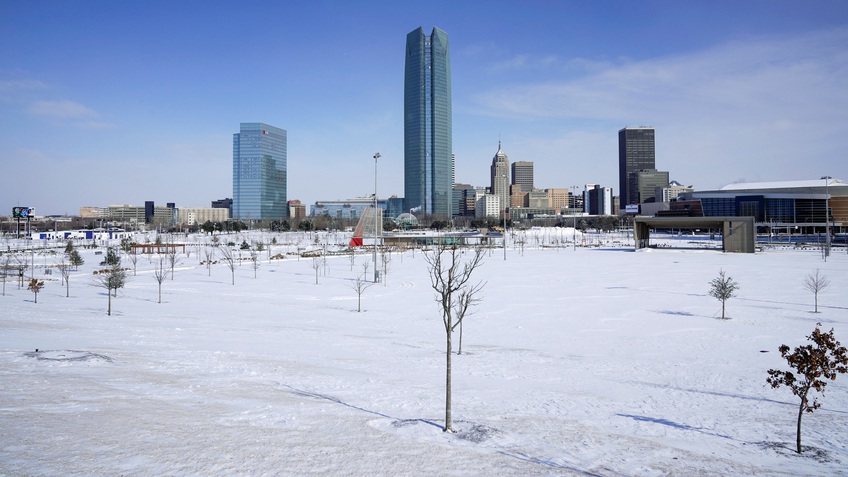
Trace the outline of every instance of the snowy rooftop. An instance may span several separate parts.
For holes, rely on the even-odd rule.
[[[719,190],[724,191],[766,190],[771,189],[808,189],[812,188],[825,187],[825,179],[815,179],[813,180],[785,181],[761,182],[735,183],[724,186]],[[836,179],[831,179],[827,182],[829,187],[848,187],[848,182]]]

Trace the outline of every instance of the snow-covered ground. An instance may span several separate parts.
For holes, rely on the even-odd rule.
[[[421,251],[393,254],[385,283],[365,290],[360,314],[351,284],[371,255],[358,255],[352,272],[348,256],[330,257],[317,280],[312,259],[269,260],[264,251],[257,279],[247,261],[236,270],[235,286],[225,265],[201,266],[197,253],[182,258],[174,279],[163,282],[163,303],[157,303],[157,287],[148,258],[139,260],[137,273],[112,301],[113,316],[106,316],[106,291],[90,284],[101,257],[82,249],[86,264],[71,276],[69,299],[57,275],[35,274],[49,281],[34,304],[32,293],[10,281],[0,299],[0,475],[136,476],[165,475],[574,475],[585,476],[740,475],[848,475],[848,375],[828,384],[822,408],[803,418],[803,456],[793,453],[798,400],[786,388],[774,390],[765,384],[768,368],[787,369],[776,348],[801,345],[818,322],[848,345],[848,257],[843,249],[824,262],[817,250],[768,250],[755,254],[731,254],[699,249],[537,248],[527,239],[524,252],[494,250],[474,276],[485,283],[480,306],[465,320],[462,355],[454,356],[453,434],[443,433],[445,336]],[[721,321],[721,304],[707,295],[708,283],[722,268],[741,285],[739,296],[728,301],[729,320]],[[813,314],[813,295],[803,287],[804,276],[818,268],[832,281],[819,298],[820,313]]]

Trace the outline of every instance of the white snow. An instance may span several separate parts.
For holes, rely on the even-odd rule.
[[[80,248],[87,263],[71,276],[69,299],[56,274],[45,275],[38,262],[53,263],[59,259],[36,257],[36,276],[49,281],[34,304],[33,294],[10,280],[0,301],[0,475],[112,476],[117,475],[553,475],[610,476],[717,475],[848,475],[848,375],[829,383],[820,409],[803,417],[803,455],[793,453],[798,400],[787,388],[772,390],[766,383],[768,368],[788,369],[777,351],[779,345],[800,346],[818,322],[848,345],[848,256],[843,248],[823,262],[819,250],[769,249],[756,254],[728,254],[702,249],[542,248],[539,240],[526,240],[525,250],[493,250],[474,277],[486,283],[482,302],[464,324],[463,353],[453,359],[453,414],[456,434],[444,433],[445,336],[421,251],[393,254],[386,282],[365,290],[360,314],[351,284],[372,254],[358,255],[352,272],[348,256],[329,257],[316,286],[312,259],[263,260],[257,276],[247,261],[236,270],[235,286],[224,263],[213,265],[211,278],[196,253],[182,259],[174,279],[162,283],[163,304],[157,303],[157,284],[147,257],[138,261],[138,272],[112,301],[112,317],[106,316],[106,291],[91,285],[100,257]],[[707,295],[708,283],[722,269],[740,284],[739,296],[727,302],[729,320],[721,321],[721,304]],[[813,295],[803,287],[803,276],[818,269],[832,281],[819,297],[819,314],[813,314]],[[343,233],[329,238],[330,242],[347,243]],[[297,249],[279,245],[273,254]]]

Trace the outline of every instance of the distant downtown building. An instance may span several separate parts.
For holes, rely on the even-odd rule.
[[[233,135],[233,193],[232,218],[242,220],[265,220],[284,219],[288,216],[287,193],[287,134],[285,130],[262,123],[241,123],[240,132]]]
[[[640,203],[637,176],[638,171],[655,170],[655,129],[648,127],[640,127],[636,128],[624,128],[619,131],[619,185],[620,203],[622,208],[630,204],[636,204]]]
[[[515,161],[511,167],[512,173],[511,184],[521,186],[521,191],[528,192],[534,189],[534,163],[530,161]]]
[[[664,187],[669,184],[669,172],[665,171],[659,171],[655,169],[641,170],[636,173],[637,180],[636,181],[637,185],[638,201],[640,203],[656,201],[656,189]]]
[[[584,192],[584,213],[591,215],[613,215],[613,202],[612,189],[602,187],[596,184],[586,184]]]
[[[177,210],[177,224],[187,225],[191,226],[196,225],[201,225],[208,221],[211,222],[226,222],[229,218],[229,209],[218,207],[179,207]]]
[[[404,110],[404,181],[405,209],[417,212],[448,217],[451,215],[453,176],[451,88],[450,55],[447,33],[435,27],[428,37],[420,27],[407,35],[405,59]]]
[[[364,214],[366,209],[373,208],[375,202],[373,197],[365,197],[351,198],[344,200],[320,200],[315,202],[310,209],[310,215],[314,217],[324,215],[339,219],[356,219],[361,218]],[[377,206],[382,209],[387,209],[387,200],[377,198]]]
[[[510,167],[508,157],[502,150],[500,141],[499,143],[498,150],[493,158],[490,170],[490,192],[499,198],[498,206],[500,214],[510,206],[509,173]]]

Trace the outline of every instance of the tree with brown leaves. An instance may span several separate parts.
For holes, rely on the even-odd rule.
[[[806,338],[814,344],[799,346],[790,354],[788,345],[780,345],[779,350],[782,357],[786,359],[790,367],[796,371],[797,375],[791,371],[769,370],[767,381],[774,389],[783,386],[789,387],[800,400],[797,421],[797,430],[796,439],[797,453],[802,453],[801,440],[801,425],[804,412],[811,413],[821,405],[814,397],[811,403],[807,397],[810,390],[814,390],[824,395],[824,390],[828,380],[835,380],[837,375],[848,372],[848,351],[835,339],[833,328],[827,333],[823,333],[819,328],[822,323],[817,323],[815,330]]]
[[[44,281],[40,281],[34,278],[29,281],[28,289],[34,293],[34,300],[37,304],[37,298],[38,294],[43,288],[45,284]]]

